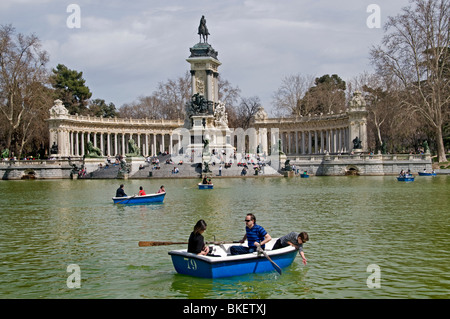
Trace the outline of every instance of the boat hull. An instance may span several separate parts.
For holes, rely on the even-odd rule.
[[[163,202],[166,193],[159,193],[157,194],[152,194],[140,196],[115,197],[112,198],[114,204],[142,204],[155,203],[159,203]]]
[[[171,256],[174,267],[177,272],[181,274],[205,278],[220,278],[245,275],[255,273],[262,273],[275,271],[274,265],[263,255],[257,252],[240,255],[226,255],[222,254],[216,257],[208,256],[200,256],[190,253],[185,250],[178,250],[168,252]],[[272,251],[266,250],[267,255],[281,268],[285,268],[292,264],[298,252],[295,248],[289,246],[284,248]]]
[[[419,174],[418,172],[419,176],[436,176],[436,173],[429,173],[419,172]]]
[[[198,189],[213,189],[213,184],[205,184],[199,183],[198,185]]]
[[[398,182],[399,181],[406,182],[410,182],[414,181],[414,177],[397,177]]]
[[[301,178],[309,178],[309,175],[305,174],[301,174],[301,176],[300,174]]]

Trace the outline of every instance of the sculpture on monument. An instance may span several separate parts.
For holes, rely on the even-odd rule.
[[[366,107],[366,102],[360,91],[355,91],[351,100],[349,103],[349,107],[352,108],[362,108]]]
[[[58,146],[55,141],[54,143],[53,141],[53,145],[51,147],[50,154],[58,154]]]
[[[200,24],[198,28],[198,35],[199,33],[200,41],[199,41],[201,44],[201,38],[203,37],[204,44],[205,43],[207,43],[209,33],[207,28],[206,25],[206,20],[203,14],[202,17],[200,21]]]
[[[208,102],[202,94],[196,93],[191,98],[189,105],[192,110],[194,114],[203,113],[207,113],[209,109],[209,104]]]
[[[132,139],[131,138],[128,142],[129,151],[130,152],[125,155],[128,157],[140,156],[140,150],[137,146],[134,140]]]
[[[359,136],[355,137],[356,138],[352,141],[354,145],[354,149],[362,149],[361,140],[357,137]]]
[[[216,124],[227,126],[228,124],[228,118],[225,107],[225,103],[219,101],[215,108],[214,116]]]
[[[101,151],[98,147],[94,147],[93,143],[90,140],[87,144],[87,152],[86,157],[91,158],[95,158],[103,156]]]

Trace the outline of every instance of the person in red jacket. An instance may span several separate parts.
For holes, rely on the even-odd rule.
[[[145,191],[144,191],[142,186],[140,186],[140,188],[138,189],[140,189],[138,194],[139,196],[146,195]]]

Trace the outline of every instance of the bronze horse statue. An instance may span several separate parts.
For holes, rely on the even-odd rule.
[[[201,44],[201,39],[203,35],[203,39],[204,43],[207,43],[208,39],[208,35],[210,34],[206,26],[206,20],[204,16],[205,15],[203,15],[200,21],[200,24],[198,28],[198,33],[200,38],[200,42]]]

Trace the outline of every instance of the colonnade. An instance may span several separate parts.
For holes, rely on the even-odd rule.
[[[280,130],[280,137],[282,144],[282,151],[288,155],[307,155],[333,153],[346,153],[352,150],[349,131],[349,127],[343,127],[339,128],[306,130]]]
[[[349,153],[354,149],[353,140],[357,138],[361,141],[362,148],[357,148],[359,152],[367,152],[367,113],[364,108],[354,107],[345,112],[323,116],[311,116],[300,118],[269,118],[265,115],[256,117],[254,127],[244,130],[239,128],[235,129],[215,129],[211,131],[212,145],[219,141],[219,145],[227,145],[234,148],[238,153],[246,152],[270,155],[281,146],[281,150],[287,155],[300,155]],[[130,153],[128,140],[132,139],[140,150],[140,154],[144,156],[152,156],[165,152],[178,155],[181,150],[186,151],[190,148],[187,146],[194,142],[189,130],[183,127],[183,120],[113,119],[70,115],[58,99],[55,105],[50,111],[50,116],[48,120],[50,133],[50,147],[57,146],[58,150],[55,157],[82,156],[86,155],[87,143],[92,142],[93,146],[100,149],[102,156],[124,155]],[[216,141],[218,134],[225,134],[230,130],[230,135],[224,143],[224,137]]]
[[[86,155],[85,150],[88,142],[92,142],[93,146],[101,150],[102,156],[114,156],[119,154],[123,155],[130,152],[128,141],[132,138],[141,151],[142,155],[147,156],[152,156],[165,152],[172,153],[173,147],[173,136],[170,132],[152,133],[123,133],[117,132],[111,133],[105,132],[86,132],[73,130],[69,130],[66,132],[59,132],[58,136],[64,136],[65,134],[68,139],[65,143],[58,143],[58,145],[66,145],[67,149],[60,151],[61,155],[70,156],[81,156]]]

